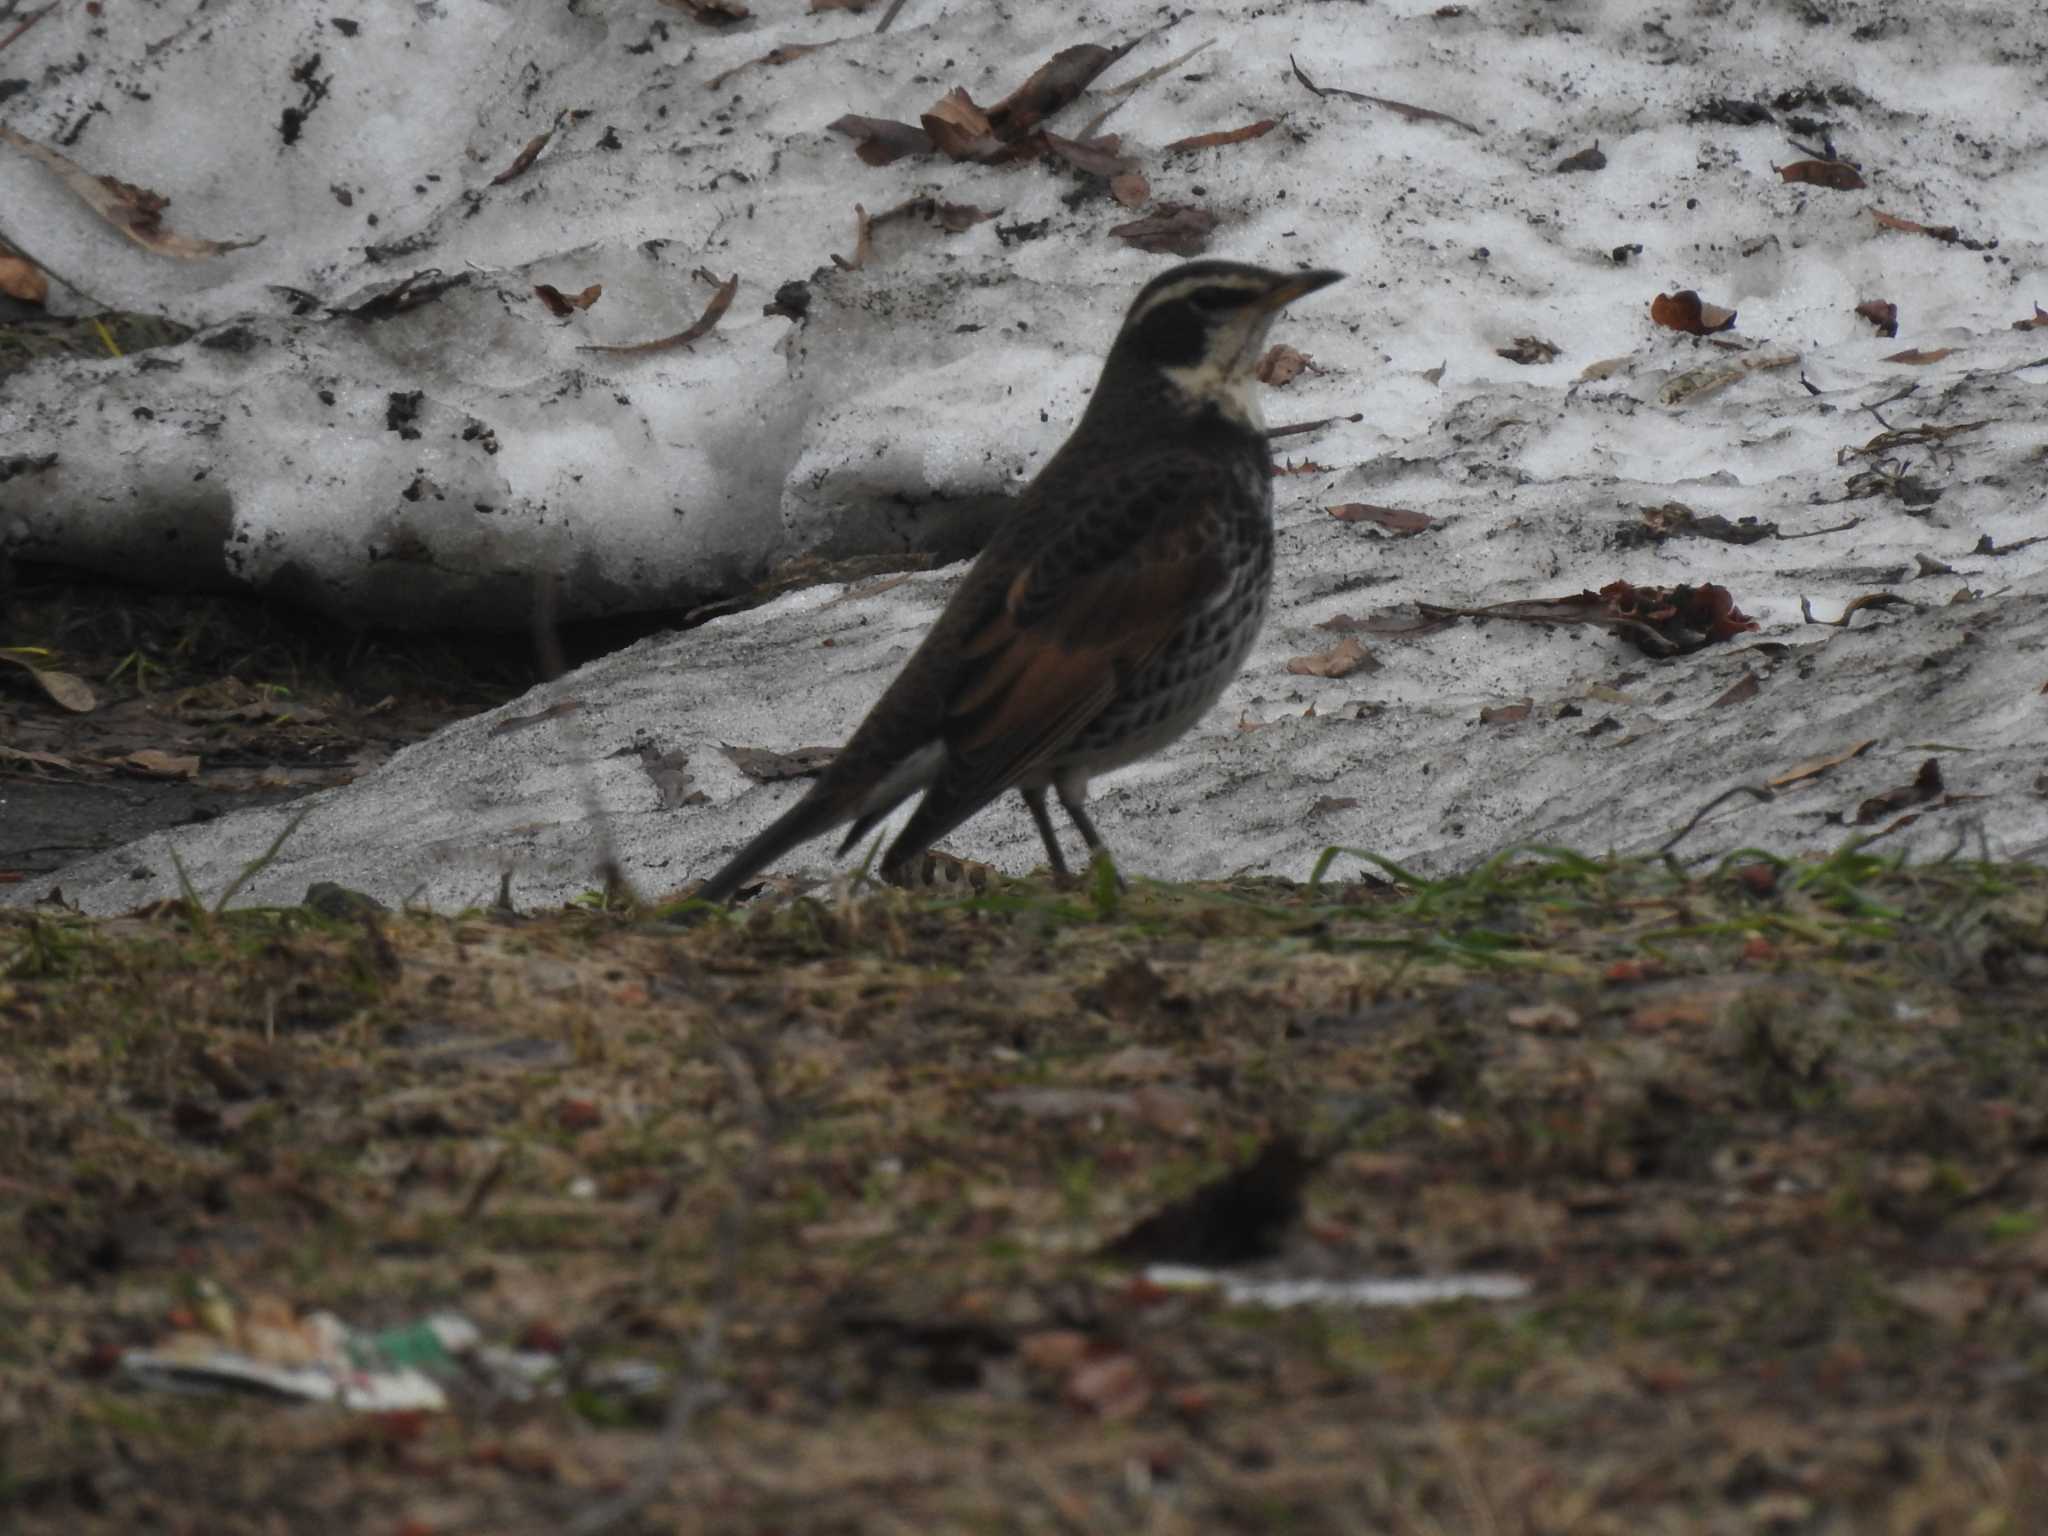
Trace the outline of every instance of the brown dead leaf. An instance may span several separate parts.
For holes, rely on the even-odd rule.
[[[1857,743],[1839,752],[1805,761],[1784,773],[1766,781],[1768,788],[1779,789],[1817,777],[1861,755],[1877,743],[1877,738],[1871,738]]]
[[[771,783],[819,775],[838,753],[838,748],[821,746],[800,748],[788,753],[768,749],[721,745],[721,751],[749,778],[758,783]]]
[[[1838,190],[1858,190],[1866,186],[1856,167],[1846,162],[1819,160],[1803,160],[1775,168],[1785,182],[1807,184]]]
[[[1545,339],[1533,336],[1515,337],[1510,347],[1496,349],[1496,355],[1521,365],[1535,365],[1546,364],[1561,355],[1561,348]]]
[[[1887,338],[1896,337],[1898,325],[1897,306],[1892,302],[1881,300],[1868,300],[1856,305],[1856,313],[1876,326],[1879,335]]]
[[[1381,664],[1373,657],[1367,647],[1354,635],[1345,635],[1336,645],[1325,651],[1291,658],[1286,664],[1286,671],[1291,674],[1331,678],[1343,678],[1361,670],[1370,671],[1379,670]]]
[[[91,686],[82,679],[67,672],[45,669],[37,665],[18,650],[0,650],[0,662],[7,662],[26,670],[31,679],[44,694],[66,711],[74,713],[90,713],[97,707],[97,698]]]
[[[1509,705],[1481,707],[1479,722],[1483,724],[1516,724],[1527,720],[1533,708],[1533,699],[1525,699]]]
[[[1361,803],[1357,798],[1324,796],[1313,802],[1307,813],[1309,818],[1316,818],[1339,811],[1357,808]]]
[[[963,89],[954,87],[920,117],[920,125],[937,150],[955,160],[985,160],[1001,152],[1005,144],[996,137],[990,117],[977,106]]]
[[[1168,143],[1163,152],[1170,153],[1216,147],[1250,141],[1263,136],[1278,126],[1276,119],[1265,119],[1238,129],[1216,131],[1194,135]]]
[[[554,123],[545,131],[529,140],[506,169],[492,179],[491,185],[501,185],[511,181],[524,174],[533,164],[565,121],[579,114],[565,112],[557,117]]]
[[[1130,171],[1111,176],[1109,183],[1110,195],[1120,205],[1127,208],[1141,208],[1152,196],[1149,182],[1142,172]]]
[[[0,246],[0,293],[26,304],[41,306],[47,302],[48,280],[40,269],[23,257]]]
[[[701,23],[721,27],[746,18],[750,13],[748,7],[739,0],[662,0],[670,8],[680,10]]]
[[[1859,806],[1854,818],[1856,824],[1865,825],[1906,808],[1938,799],[1946,791],[1937,759],[1931,757],[1923,761],[1911,783],[1888,790],[1864,800]]]
[[[1199,207],[1169,202],[1160,204],[1147,217],[1111,228],[1110,234],[1148,252],[1193,257],[1207,249],[1208,239],[1217,222],[1214,215]]]
[[[140,749],[113,760],[116,766],[125,767],[147,777],[174,779],[189,779],[198,776],[202,760],[196,755],[176,754],[156,749]]]
[[[2044,311],[2036,302],[2032,318],[2013,322],[2013,329],[2023,331],[2048,328],[2048,311]]]
[[[1721,708],[1745,702],[1757,696],[1760,691],[1760,682],[1754,673],[1745,671],[1743,677],[1739,679],[1712,702],[1709,708]]]
[[[1956,226],[1930,226],[1896,216],[1872,206],[1868,211],[1879,228],[1898,232],[1921,234],[1945,243],[1959,243],[1961,237]]]
[[[1674,294],[1659,293],[1652,302],[1650,312],[1653,323],[1694,335],[1707,335],[1731,329],[1736,321],[1737,311],[1704,303],[1694,290],[1682,290]]]
[[[1952,354],[1955,349],[1946,347],[1928,350],[1910,349],[1886,356],[1882,361],[1912,365],[1925,365],[1937,362]]]
[[[214,241],[181,235],[163,225],[161,216],[170,199],[110,176],[95,176],[62,155],[0,124],[0,142],[9,143],[36,159],[60,179],[69,190],[110,225],[148,251],[182,260],[201,260],[258,244],[263,237],[241,241]]]
[[[840,133],[856,140],[856,153],[865,163],[881,167],[907,156],[932,153],[934,147],[930,136],[920,128],[897,121],[847,114],[827,125],[829,131]]]
[[[1369,524],[1381,528],[1398,537],[1413,536],[1433,526],[1434,520],[1429,515],[1406,509],[1362,503],[1347,503],[1326,508],[1328,514],[1341,522]]]
[[[1565,158],[1554,167],[1554,171],[1561,174],[1595,172],[1605,168],[1608,162],[1596,141],[1590,147]]]
[[[730,305],[739,285],[739,274],[721,282],[701,267],[696,274],[699,278],[718,284],[704,311],[686,330],[669,337],[636,344],[582,346],[577,350],[615,355],[639,355],[689,346],[710,332]]]
[[[551,284],[535,284],[534,293],[555,318],[566,318],[576,312],[590,308],[602,294],[602,284],[592,284],[574,295],[565,295]]]
[[[1114,48],[1093,44],[1074,45],[1059,52],[987,112],[996,136],[1006,143],[1020,138],[1071,102],[1105,69],[1136,45],[1136,41]]]
[[[1021,154],[1030,152],[1049,153],[1086,174],[1109,178],[1136,173],[1135,162],[1122,154],[1120,137],[1112,134],[1082,140],[1068,139],[1049,132],[1042,131],[1011,146],[1012,153]]]
[[[1273,387],[1283,387],[1305,370],[1313,368],[1313,358],[1285,344],[1275,344],[1255,363],[1254,374],[1259,381]]]

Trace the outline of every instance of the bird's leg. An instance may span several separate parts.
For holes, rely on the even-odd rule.
[[[1064,884],[1069,878],[1069,874],[1048,809],[1045,788],[1040,786],[1035,788],[1020,788],[1020,793],[1026,802],[1046,850],[1055,881]]]
[[[1085,806],[1085,786],[1060,783],[1055,786],[1062,806],[1069,818],[1080,832],[1090,852],[1092,862],[1107,862],[1115,876],[1119,890],[1128,890],[1128,883],[1116,866],[1114,858],[1089,816]]]

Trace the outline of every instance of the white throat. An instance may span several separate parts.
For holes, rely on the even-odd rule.
[[[1226,363],[1212,356],[1190,365],[1163,368],[1162,373],[1169,383],[1194,405],[1212,405],[1226,418],[1261,433],[1266,430],[1258,395],[1258,386],[1248,369],[1243,368],[1234,356]]]

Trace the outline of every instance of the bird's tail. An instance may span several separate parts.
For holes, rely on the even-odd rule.
[[[839,851],[841,855],[907,798],[930,784],[943,760],[943,747],[935,741],[923,744],[878,774],[865,766],[872,760],[856,751],[857,737],[802,799],[753,838],[694,894],[699,900],[725,902],[757,872],[797,846],[850,821],[854,823]]]
[[[726,864],[694,893],[695,898],[720,904],[730,899],[751,877],[794,848],[850,820],[858,812],[858,803],[849,803],[843,791],[835,792],[829,780],[821,780],[802,798],[741,848]]]

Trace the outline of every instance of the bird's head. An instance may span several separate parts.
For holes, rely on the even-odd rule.
[[[1231,421],[1262,431],[1252,370],[1266,345],[1267,334],[1279,311],[1292,301],[1339,280],[1343,274],[1327,270],[1285,273],[1227,261],[1203,261],[1179,265],[1149,282],[1134,301],[1111,350],[1104,376],[1163,384],[1167,401],[1194,415],[1212,408]]]

